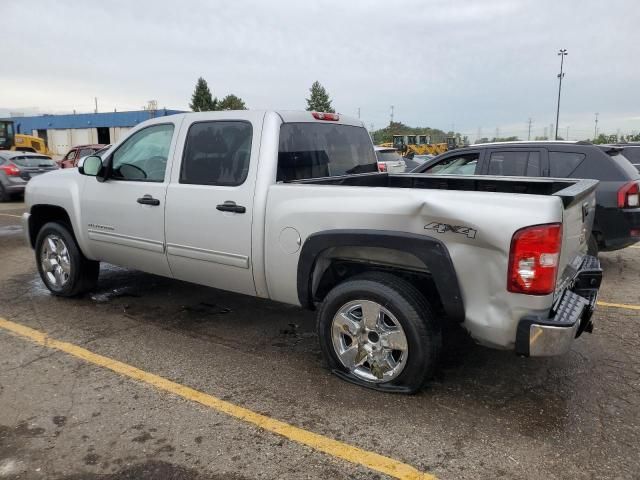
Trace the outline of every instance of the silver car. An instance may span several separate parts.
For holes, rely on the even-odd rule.
[[[8,201],[12,196],[23,195],[27,182],[33,177],[49,171],[58,169],[56,162],[46,155],[35,153],[18,151],[0,150],[0,201]]]
[[[403,158],[396,149],[392,148],[375,146],[375,151],[378,163],[378,168],[380,172],[397,173],[403,173],[406,169],[406,165]]]

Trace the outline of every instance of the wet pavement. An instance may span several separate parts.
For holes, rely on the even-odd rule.
[[[600,307],[595,316],[595,334],[582,336],[566,356],[544,359],[526,359],[476,346],[462,332],[452,332],[438,376],[419,394],[411,397],[371,392],[342,382],[324,369],[314,330],[314,314],[296,308],[105,265],[96,291],[77,299],[53,298],[39,281],[32,253],[24,244],[18,217],[23,204],[0,204],[0,316],[54,337],[305,429],[402,461],[443,479],[464,478],[580,479],[603,478],[640,478],[640,355],[639,310]],[[157,479],[386,478],[378,473],[313,450],[212,410],[0,330],[0,479]],[[600,299],[612,303],[640,305],[640,248],[601,255],[605,278]]]

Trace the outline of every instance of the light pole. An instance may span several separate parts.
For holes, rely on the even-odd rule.
[[[598,119],[599,113],[596,112],[595,115],[595,120],[594,137],[594,142],[597,137],[598,125]]]
[[[562,80],[564,76],[563,69],[563,63],[564,57],[568,54],[566,49],[560,49],[557,55],[561,56],[561,67],[560,72],[557,76],[559,79],[559,85],[557,105],[556,125],[555,134],[555,140],[559,139],[558,138],[558,128],[559,114],[560,102],[561,92]]]

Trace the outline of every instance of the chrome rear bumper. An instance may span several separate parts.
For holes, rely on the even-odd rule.
[[[578,271],[570,285],[563,293],[550,312],[547,318],[536,315],[527,315],[519,321],[516,337],[516,353],[525,356],[551,356],[566,353],[570,348],[574,340],[584,331],[591,332],[592,328],[591,318],[596,304],[598,291],[601,283],[602,272],[598,258],[590,256],[585,256]]]

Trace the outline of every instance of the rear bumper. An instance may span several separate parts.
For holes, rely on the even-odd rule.
[[[640,235],[636,234],[640,231],[640,208],[625,209],[618,210],[612,218],[603,227],[602,238],[599,246],[601,251],[612,251],[621,249],[640,241]],[[632,236],[632,231],[637,233]]]
[[[602,272],[598,258],[590,256],[585,256],[580,267],[568,288],[560,295],[546,318],[536,315],[527,315],[519,321],[516,337],[516,353],[525,356],[551,356],[566,353],[570,348],[574,340],[584,331],[592,332],[592,325],[591,318],[596,304],[598,291],[601,283]]]

